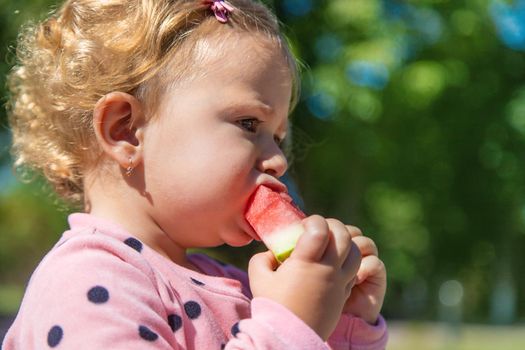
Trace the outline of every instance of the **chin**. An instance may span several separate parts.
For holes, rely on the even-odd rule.
[[[248,245],[255,239],[248,234],[242,231],[240,231],[234,235],[230,235],[225,241],[226,244],[233,247],[242,247]]]

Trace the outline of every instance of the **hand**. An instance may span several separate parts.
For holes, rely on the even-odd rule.
[[[362,257],[361,265],[357,273],[357,278],[351,292],[350,296],[344,305],[343,312],[352,314],[365,320],[370,324],[376,324],[383,302],[386,291],[386,270],[384,264],[378,257],[378,251],[374,241],[367,237],[364,237],[361,231],[356,227],[347,225],[346,227],[352,236],[354,242],[360,250]]]
[[[294,313],[319,334],[322,339],[326,340],[336,327],[345,303],[349,296],[354,283],[361,259],[360,253],[345,225],[335,219],[327,219],[314,215],[303,220],[305,231],[299,240],[291,256],[280,266],[270,252],[256,254],[250,261],[248,269],[251,289],[254,297],[265,297],[273,300],[285,306]]]

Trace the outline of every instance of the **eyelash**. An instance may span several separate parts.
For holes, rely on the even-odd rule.
[[[240,120],[239,119],[238,123],[241,127],[247,131],[252,133],[256,133],[257,131],[258,126],[261,124],[261,121],[255,118],[248,118]]]
[[[274,140],[277,145],[282,149],[284,145],[284,140],[276,136],[274,136]]]
[[[251,133],[256,133],[259,126],[262,122],[256,118],[245,118],[247,119],[242,119],[238,121],[239,126],[247,131]],[[281,149],[283,146],[283,141],[285,141],[277,136],[274,136],[274,141]]]

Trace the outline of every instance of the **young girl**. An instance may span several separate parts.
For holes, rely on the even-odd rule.
[[[42,172],[60,195],[83,206],[85,212],[69,216],[70,227],[38,266],[30,281],[17,318],[5,338],[2,349],[302,349],[384,349],[387,337],[385,322],[379,314],[385,293],[386,273],[373,242],[362,236],[357,228],[315,215],[303,220],[305,231],[291,257],[279,266],[270,252],[256,254],[249,263],[249,274],[199,254],[186,255],[188,247],[243,246],[258,237],[243,217],[246,204],[258,185],[264,184],[279,192],[287,189],[279,180],[288,167],[280,146],[288,129],[288,114],[297,96],[298,79],[295,62],[272,14],[263,6],[250,0],[215,1],[187,0],[69,0],[41,24],[25,30],[19,42],[19,63],[10,76],[11,101],[10,114],[16,164]]]

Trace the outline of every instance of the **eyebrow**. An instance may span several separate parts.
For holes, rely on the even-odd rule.
[[[229,112],[229,113],[247,109],[252,110],[257,110],[266,116],[270,116],[274,115],[274,109],[268,105],[259,101],[254,102],[236,102],[228,105],[222,110],[225,112]]]

